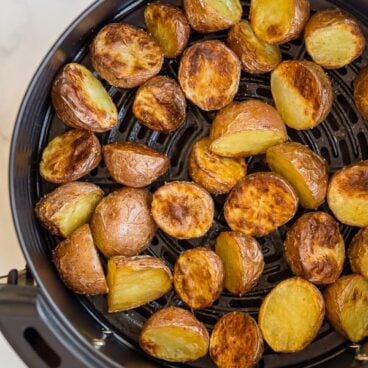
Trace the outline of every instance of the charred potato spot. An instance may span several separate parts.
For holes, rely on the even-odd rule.
[[[358,273],[365,277],[368,281],[368,228],[362,229],[356,234],[351,243],[348,250],[350,263],[353,272]]]
[[[368,119],[368,67],[364,67],[359,73],[354,82],[354,99],[356,106],[363,118]]]

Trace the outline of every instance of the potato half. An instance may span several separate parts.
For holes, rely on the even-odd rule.
[[[300,203],[304,208],[311,209],[317,209],[325,200],[328,183],[328,168],[325,160],[306,146],[296,142],[288,142],[269,148],[266,153],[266,157],[267,163],[271,170],[281,175],[293,186],[299,197]]]
[[[368,280],[368,227],[360,230],[354,237],[350,244],[348,252],[349,256],[350,264],[353,272],[360,274]]]
[[[196,248],[187,250],[181,253],[175,264],[174,271],[174,284],[175,290],[179,297],[192,309],[202,309],[211,306],[219,296],[223,289],[224,275],[224,270],[222,262],[218,255],[214,252],[205,248],[198,247]]]
[[[282,62],[272,73],[271,78],[271,90],[275,103],[277,109],[286,125],[297,130],[303,130],[313,128],[322,122],[328,115],[331,109],[333,101],[333,92],[331,83],[328,76],[319,65],[309,61],[290,60]]]
[[[108,288],[102,266],[96,249],[93,240],[89,225],[85,224],[71,234],[72,235],[57,245],[52,254],[53,261],[58,271],[61,278],[67,287],[76,293],[86,295],[96,295],[108,293]]]
[[[263,301],[259,313],[258,321],[263,337],[267,343],[275,352],[290,353],[302,350],[314,340],[318,333],[323,321],[325,312],[325,307],[323,297],[317,287],[302,278],[296,277],[282,281],[274,288],[270,292]]]
[[[361,70],[354,81],[354,99],[356,106],[363,118],[368,119],[368,66],[367,66],[362,69]]]
[[[207,354],[209,342],[209,335],[204,325],[196,319],[194,315],[188,311],[177,307],[167,307],[156,312],[146,321],[140,334],[139,343],[141,347],[147,354],[160,359],[173,362],[184,362],[193,361],[199,359]]]
[[[327,194],[327,199],[329,206],[333,213],[339,221],[347,225],[361,227],[368,227],[368,221],[368,160],[350,165],[336,172],[332,177],[329,183]]]
[[[352,274],[354,275],[343,276],[325,290],[324,295],[326,306],[326,317],[334,328],[340,333],[353,342],[359,342],[368,336],[368,282],[362,275]]]
[[[224,43],[216,40],[210,40],[196,43],[187,49],[183,55],[180,64],[178,78],[182,89],[187,98],[203,110],[208,111],[221,109],[233,100],[238,90],[241,70],[240,62],[235,53],[228,48]]]
[[[309,54],[316,63],[328,69],[337,69],[349,64],[361,55],[364,50],[366,42],[362,31],[357,20],[350,14],[340,9],[326,9],[316,12],[310,19],[305,28],[304,37],[306,48]]]
[[[147,34],[144,30],[132,25],[117,23],[113,23],[107,25],[101,29],[92,43],[90,55],[92,64],[95,70],[109,83],[114,86],[122,88],[133,88],[143,83],[160,72],[163,63],[164,57],[163,53],[159,45],[154,38]]]
[[[172,286],[172,274],[170,270],[161,259],[145,255],[132,257],[116,256],[109,259],[107,267],[107,281],[109,288],[109,292],[107,298],[108,312],[115,312],[124,311],[138,307],[159,298],[171,290]]]

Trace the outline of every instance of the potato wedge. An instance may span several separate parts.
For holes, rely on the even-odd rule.
[[[368,282],[362,275],[352,274],[354,275],[343,276],[325,290],[324,295],[326,306],[326,317],[333,327],[340,333],[353,342],[359,342],[368,336]]]
[[[193,314],[184,309],[176,307],[167,307],[156,312],[146,321],[140,334],[139,343],[141,347],[147,354],[160,359],[172,362],[187,362],[199,359],[207,354],[209,342],[209,337],[208,332],[203,324],[195,318]]]
[[[221,109],[233,100],[238,90],[241,70],[240,62],[236,55],[222,42],[215,40],[209,40],[196,43],[187,49],[183,55],[180,64],[178,77],[180,85],[186,97],[203,110],[208,111]]]
[[[353,272],[360,274],[368,280],[368,227],[360,230],[354,237],[350,244],[348,252],[351,268]]]
[[[174,271],[174,284],[175,290],[179,297],[192,309],[202,309],[211,306],[219,296],[223,289],[224,275],[224,270],[222,262],[218,255],[214,252],[205,248],[199,247],[187,250],[181,253],[175,264]]]
[[[253,368],[257,363],[261,357],[263,352],[263,340],[261,332],[255,320],[250,315],[240,312],[231,312],[226,314],[217,321],[211,334],[209,352],[211,358],[218,368],[231,368],[229,367]]]
[[[170,270],[161,259],[145,255],[132,257],[116,256],[109,259],[107,267],[107,281],[109,288],[109,292],[107,298],[108,312],[115,312],[124,311],[138,307],[159,298],[171,290],[172,286],[172,274]]]
[[[363,117],[364,119],[368,119],[368,66],[367,66],[362,69],[361,70],[354,81],[354,100],[357,108],[360,113]]]
[[[318,333],[323,321],[325,312],[325,308],[323,296],[316,286],[301,278],[296,277],[282,281],[274,288],[270,292],[263,301],[259,313],[258,321],[263,337],[267,343],[275,352],[290,353],[302,350],[314,340]]]
[[[157,228],[150,213],[151,199],[150,193],[144,189],[124,188],[115,191],[103,198],[97,206],[90,223],[93,235],[96,245],[99,249],[107,258],[120,255],[127,256],[133,256],[138,254],[147,248],[155,233]]]
[[[54,250],[52,254],[53,261],[61,278],[67,287],[77,294],[90,295],[96,295],[108,293],[108,287],[98,253],[95,247],[89,225],[85,224],[72,233],[70,237],[60,242]]]
[[[133,114],[140,122],[149,128],[164,133],[169,133],[179,128],[185,122],[186,112],[186,99],[178,83],[173,79],[163,76],[156,76],[145,83],[137,90],[133,104]]]
[[[268,148],[274,145],[287,141],[287,132],[284,124],[276,110],[271,106],[258,100],[246,100],[248,101],[236,102],[230,104],[216,114],[215,118],[212,124],[210,136],[212,142],[209,149],[216,154],[227,157],[245,157],[265,153]]]
[[[325,200],[328,183],[328,168],[325,160],[306,146],[296,142],[287,142],[282,144],[275,146],[269,148],[266,153],[266,161],[271,170],[281,175],[293,186],[299,197],[300,203],[304,208],[311,209],[317,209]]]
[[[363,227],[368,227],[368,221],[368,160],[350,165],[336,172],[332,177],[329,183],[327,194],[327,200],[330,208],[337,219],[344,224],[352,226]]]
[[[107,25],[101,29],[92,43],[90,53],[91,61],[94,68],[100,75],[104,79],[111,85],[122,88],[132,88],[138,86],[160,72],[164,58],[163,52],[155,39],[149,35],[142,29],[131,25],[119,23],[113,23]]]
[[[327,75],[320,66],[312,62],[308,61],[291,60],[282,62],[272,73],[271,78],[271,90],[275,103],[277,109],[286,125],[297,130],[303,130],[313,128],[322,122],[328,115],[331,109],[333,101],[333,92],[331,83]]]
[[[364,50],[366,42],[362,31],[357,20],[349,13],[340,9],[327,9],[316,12],[310,19],[305,28],[304,37],[306,48],[309,54],[312,58],[314,62],[328,69],[337,69],[349,64],[361,55]]]
[[[83,130],[73,129],[52,139],[43,150],[40,166],[40,175],[47,181],[53,183],[61,184],[73,181],[79,179],[87,174],[99,165],[101,158],[101,147],[98,139],[93,133]]]

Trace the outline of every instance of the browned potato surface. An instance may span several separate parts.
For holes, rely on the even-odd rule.
[[[217,40],[210,40],[196,43],[187,49],[183,55],[180,64],[178,78],[182,89],[187,98],[203,110],[208,111],[221,109],[233,100],[238,90],[241,70],[240,62],[235,53],[228,48],[225,44]]]
[[[363,118],[368,119],[368,66],[367,66],[362,69],[361,70],[357,76],[354,82],[354,99],[356,106]]]
[[[101,147],[98,139],[93,133],[83,130],[73,129],[52,139],[43,150],[40,166],[40,174],[48,182],[60,184],[70,182],[79,179],[87,174],[99,165],[101,158]]]
[[[132,25],[117,23],[113,23],[107,25],[100,30],[93,42],[91,46],[91,62],[96,71],[109,83],[114,86],[122,88],[132,88],[138,86],[160,72],[163,63],[164,57],[163,53],[157,41],[143,30]]]
[[[360,274],[368,280],[368,227],[360,230],[354,237],[349,247],[348,251],[351,268],[353,272]]]

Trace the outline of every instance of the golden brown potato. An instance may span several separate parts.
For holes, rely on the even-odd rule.
[[[360,274],[368,280],[368,226],[367,228],[362,229],[356,234],[351,243],[348,251],[351,268],[353,272]]]
[[[368,119],[368,66],[367,66],[362,69],[361,70],[354,81],[354,100],[357,108],[360,113],[363,117],[364,119]]]
[[[150,213],[151,199],[150,193],[144,189],[124,188],[115,191],[106,196],[97,206],[91,220],[91,228],[96,245],[99,249],[107,258],[120,255],[129,256],[137,255],[147,247],[152,239],[156,231],[156,226]]]
[[[240,181],[233,189],[226,200],[224,207],[224,215],[228,225],[234,231],[238,231],[246,235],[258,237],[264,236],[272,232],[289,221],[294,215],[298,206],[298,198],[292,186],[277,174],[269,172],[257,172],[246,177]]]
[[[184,309],[176,307],[167,307],[156,312],[146,321],[140,334],[139,343],[142,349],[148,354],[154,357],[168,361],[175,362],[184,362],[193,361],[199,359],[207,354],[209,342],[209,337],[208,332],[203,324],[195,318],[193,314]]]
[[[203,110],[208,111],[221,109],[233,100],[238,90],[239,85],[241,68],[239,59],[225,44],[217,40],[209,40],[196,43],[187,49],[183,55],[180,64],[178,77],[180,85],[186,97]]]
[[[104,161],[109,172],[113,179],[119,183],[123,184],[130,187],[139,188],[144,187],[149,185],[157,179],[167,171],[169,167],[169,158],[165,155],[145,145],[131,142],[126,142],[122,143],[115,143],[103,146],[103,155]]]
[[[290,353],[299,351],[303,349],[312,342],[317,335],[324,319],[325,307],[323,297],[321,293],[316,286],[301,278],[295,277],[283,281],[273,288],[263,301],[259,313],[258,321],[263,337],[267,343],[275,352]]]
[[[35,214],[45,228],[53,234],[58,236],[67,237],[72,234],[75,230],[84,224],[88,223],[97,205],[103,197],[104,193],[101,188],[94,184],[85,182],[72,182],[60,186],[42,198],[35,206]]]
[[[277,109],[286,125],[297,130],[303,130],[313,128],[322,122],[328,115],[331,109],[333,101],[333,92],[331,83],[327,75],[319,65],[309,61],[289,60],[283,62],[272,72],[271,79],[271,90],[275,103]]]
[[[186,115],[186,102],[185,97],[178,83],[173,79],[163,76],[156,76],[145,83],[137,90],[133,104],[133,114],[139,121],[150,129],[166,133],[172,132],[180,127],[184,123]]]
[[[107,297],[108,311],[113,312],[124,311],[138,307],[159,298],[172,289],[172,274],[170,270],[161,259],[145,255],[132,257],[116,256],[109,259],[107,267],[107,281],[109,288],[109,292]]]
[[[93,42],[91,46],[91,61],[94,68],[107,82],[114,86],[122,88],[132,88],[138,86],[160,72],[163,63],[164,57],[163,53],[159,45],[154,38],[147,34],[144,30],[132,25],[117,23],[113,23],[107,25],[100,30]]]
[[[340,9],[326,9],[316,12],[310,19],[305,28],[304,37],[306,48],[309,54],[316,63],[328,69],[337,69],[349,64],[361,55],[364,50],[366,42],[362,31],[357,20],[350,14]]]
[[[73,129],[52,139],[43,150],[40,166],[40,174],[48,182],[60,184],[70,182],[79,179],[87,174],[99,165],[101,158],[101,147],[98,139],[93,133],[83,130]]]
[[[212,124],[210,135],[212,142],[210,147],[211,151],[221,156],[230,157],[245,157],[265,153],[268,148],[274,145],[279,144],[287,140],[287,132],[284,124],[276,110],[271,106],[258,100],[249,100],[245,101],[232,103],[217,113]]]
[[[267,163],[271,170],[281,175],[293,186],[299,197],[300,203],[304,208],[311,209],[317,209],[325,200],[328,183],[328,168],[325,160],[306,146],[296,142],[288,142],[269,148],[266,153],[266,157]]]
[[[171,4],[149,3],[146,7],[144,13],[144,17],[148,32],[152,35],[159,44],[163,52],[165,57],[174,58],[181,54],[187,45],[190,34],[190,27],[184,12],[179,8]]]
[[[99,80],[86,68],[82,65],[75,63],[71,63],[64,66],[61,71],[54,80],[51,93],[52,102],[57,114],[66,125],[95,132],[104,132],[113,128],[118,123],[117,109],[111,98]]]
[[[326,306],[326,317],[333,327],[340,333],[353,342],[359,342],[368,336],[368,281],[360,275],[354,274],[353,275],[343,276],[325,290],[324,295]]]
[[[248,21],[242,19],[242,21],[234,25],[230,30],[228,34],[227,41],[228,46],[232,49],[239,58],[241,62],[241,66],[243,71],[253,74],[271,72],[281,62],[282,58],[280,48],[276,45],[270,44],[258,38],[255,34]]]
[[[166,184],[157,189],[153,195],[152,208],[152,215],[159,228],[172,237],[180,239],[187,239],[201,237],[208,231],[212,224],[214,213],[214,203],[212,198],[206,190],[194,183],[182,181],[174,181]]]
[[[96,249],[93,240],[89,225],[85,224],[72,233],[70,237],[64,240],[56,246],[52,254],[53,260],[61,278],[67,287],[76,293],[86,295],[96,295],[108,293],[108,288],[102,266]]]
[[[228,368],[232,367],[247,368],[253,368],[257,363],[261,357],[263,352],[263,340],[261,332],[255,320],[250,315],[240,312],[231,312],[226,314],[217,321],[211,334],[209,350],[211,358],[218,368]]]
[[[368,227],[368,221],[368,160],[350,165],[336,172],[332,177],[329,183],[327,194],[327,200],[330,208],[337,219],[344,224],[352,226],[363,227]]]

